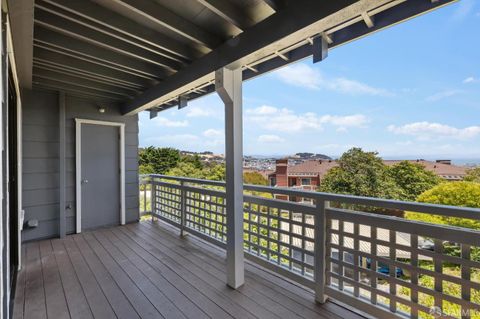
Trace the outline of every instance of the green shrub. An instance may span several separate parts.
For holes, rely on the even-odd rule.
[[[420,195],[417,199],[418,202],[454,206],[477,208],[480,208],[480,183],[468,182],[447,182],[436,186]],[[450,217],[412,212],[408,212],[404,215],[409,219],[416,220],[437,224],[442,224],[460,227],[470,228],[480,230],[480,221],[471,219]]]

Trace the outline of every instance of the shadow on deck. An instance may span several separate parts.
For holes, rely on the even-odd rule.
[[[246,263],[246,284],[236,291],[226,287],[225,255],[223,251],[192,236],[181,239],[177,231],[162,223],[141,222],[135,224],[86,232],[82,234],[68,236],[64,239],[55,239],[29,243],[23,246],[24,261],[23,270],[19,273],[14,304],[14,318],[208,318],[362,318],[347,309],[330,302],[323,305],[316,304],[312,292],[305,289],[250,263]]]

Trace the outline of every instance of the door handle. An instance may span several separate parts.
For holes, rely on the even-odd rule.
[[[80,182],[83,184],[87,184],[88,183],[88,179],[84,179]]]

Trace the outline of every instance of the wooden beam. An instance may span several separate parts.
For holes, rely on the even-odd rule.
[[[48,29],[38,25],[35,29],[35,43],[39,46],[44,46],[57,49],[56,50],[69,52],[75,55],[84,57],[120,68],[130,70],[135,73],[140,73],[152,79],[160,79],[158,75],[165,74],[165,70],[162,68],[152,64],[99,46],[83,41],[76,41],[68,36]]]
[[[328,43],[326,37],[322,36],[318,36],[313,39],[313,45],[312,49],[313,57],[313,63],[316,63],[322,61],[327,58],[328,54]]]
[[[216,47],[221,43],[220,39],[197,26],[191,22],[177,15],[168,9],[151,0],[112,0],[121,4],[129,9],[158,24],[194,42],[207,48],[212,49]]]
[[[35,16],[35,24],[65,34],[72,38],[72,41],[79,40],[86,42],[141,60],[145,61],[164,68],[167,75],[174,73],[180,67],[179,63],[171,60],[134,44],[132,44],[117,38],[90,24],[79,23],[72,18],[57,12],[53,12],[48,8],[36,5]]]
[[[281,11],[258,23],[236,37],[228,41],[213,51],[163,81],[161,85],[154,86],[128,104],[123,107],[123,114],[133,114],[159,104],[163,98],[169,98],[182,93],[187,86],[193,86],[212,80],[214,71],[226,66],[236,67],[248,64],[247,60],[272,52],[278,51],[278,44],[294,43],[300,38],[305,38],[318,27],[317,23],[324,18],[356,2],[355,0],[321,1],[298,0],[286,9]]]
[[[35,46],[34,55],[34,62],[43,63],[70,70],[71,69],[120,82],[134,87],[143,88],[150,86],[152,83],[151,77],[147,77],[133,72],[96,61],[84,58],[63,52],[52,50],[48,48]]]
[[[145,27],[132,20],[122,16],[95,3],[90,1],[53,0],[38,0],[37,3],[42,4],[47,3],[53,5],[89,20],[148,44],[159,49],[158,54],[161,54],[168,58],[175,59],[181,58],[189,60],[199,57],[205,53],[188,46],[167,36],[153,30]]]
[[[328,16],[315,24],[316,35],[321,34],[326,37],[330,50],[337,47],[362,38],[402,22],[408,20],[458,1],[459,0],[440,0],[434,3],[428,1],[416,2],[406,1],[396,5],[392,5],[388,0],[364,0],[356,3],[341,11],[336,14]],[[260,51],[257,54],[246,57],[252,62],[256,62],[255,67],[258,71],[258,73],[248,69],[243,70],[243,80],[245,81],[282,67],[286,65],[303,59],[312,55],[312,49],[313,39],[311,34],[297,41],[312,39],[311,42],[289,50],[289,45],[282,44],[288,41],[277,41],[277,50],[272,50],[270,54],[270,59],[268,53],[262,55]],[[368,28],[362,19],[349,25],[330,33],[331,28],[336,28],[339,24],[343,24],[350,19],[357,17],[366,10],[371,10],[370,13],[375,12],[375,24],[373,28]],[[185,87],[190,89],[196,86],[204,85],[210,78],[208,75],[195,81]],[[181,94],[187,90],[180,88],[165,95],[166,96]],[[156,106],[160,106],[164,109],[169,109],[164,103],[164,98],[160,98],[157,102]],[[277,51],[287,56],[288,60],[281,57],[276,54]],[[193,100],[204,95],[197,95],[195,96],[190,96],[188,100]],[[388,9],[380,10],[383,5],[390,7]],[[259,58],[264,58],[264,62],[257,62]],[[378,6],[381,1],[382,6]],[[123,110],[127,110],[124,105]],[[326,29],[328,33],[324,32]]]
[[[233,3],[223,0],[196,0],[200,3],[219,16],[226,21],[235,26],[241,30],[244,30],[249,27],[255,24],[255,21],[248,16],[247,12],[242,12],[242,8],[236,7]]]
[[[125,99],[125,98],[115,94],[104,92],[100,90],[89,88],[83,86],[67,83],[57,80],[46,79],[37,77],[38,76],[33,76],[32,84],[48,88],[58,91],[65,91],[79,93],[85,95],[106,99],[114,101],[121,101]]]
[[[33,71],[33,76],[40,79],[47,79],[61,82],[93,89],[104,92],[115,94],[126,98],[135,96],[135,91],[118,87],[113,84],[107,84],[96,81],[90,79],[86,79],[82,78],[70,73],[66,72],[66,73],[56,70],[49,70],[49,69],[37,66],[34,66]]]
[[[272,9],[277,12],[282,9],[285,8],[286,5],[285,0],[261,0],[265,3]]]
[[[363,20],[364,18],[365,23],[369,28],[373,28],[374,26],[374,17],[369,15],[367,12],[363,12],[362,15]]]
[[[8,11],[9,17],[9,21],[11,28],[13,48],[15,56],[17,74],[18,76],[20,87],[25,88],[32,88],[32,82],[33,34],[34,24],[33,20],[34,12],[34,0],[7,0]]]

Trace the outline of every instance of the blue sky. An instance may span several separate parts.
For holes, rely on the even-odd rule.
[[[480,158],[480,2],[473,0],[462,1],[330,51],[327,59],[315,65],[308,59],[244,83],[244,154],[249,155],[284,155],[299,152],[313,152],[337,156],[353,146],[379,152],[382,156],[400,158]],[[140,114],[140,146],[171,146],[182,150],[224,152],[224,135],[223,105],[215,93],[191,102],[186,109],[173,109],[162,112],[157,118],[150,120],[145,112]]]

